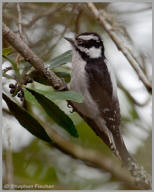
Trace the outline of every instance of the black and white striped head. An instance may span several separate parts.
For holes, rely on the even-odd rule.
[[[65,39],[69,41],[75,49],[81,56],[84,60],[95,60],[99,59],[103,57],[104,59],[104,48],[103,43],[99,35],[96,33],[85,32],[85,33],[80,34],[75,37],[75,39],[65,38]]]

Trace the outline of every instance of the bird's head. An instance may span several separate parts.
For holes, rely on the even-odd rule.
[[[98,59],[104,57],[104,48],[103,43],[99,35],[96,33],[84,32],[86,33],[82,33],[76,36],[75,39],[65,37],[66,40],[70,42],[74,49],[76,51],[81,55],[84,60],[89,60],[89,59],[93,60],[94,59]]]

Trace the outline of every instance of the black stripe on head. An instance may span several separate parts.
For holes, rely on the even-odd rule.
[[[78,46],[81,46],[85,48],[89,48],[93,47],[100,48],[98,47],[102,48],[103,51],[104,49],[103,43],[99,35],[96,33],[85,32],[85,33],[80,34],[77,36],[76,37],[76,42]]]
[[[96,33],[85,32],[85,33],[80,34],[76,36],[75,41],[75,42],[74,46],[84,60],[88,61],[92,60],[96,60],[101,58],[105,58],[104,53],[104,46],[102,41],[99,35]],[[98,57],[97,56],[95,57],[90,57],[90,56],[87,52],[88,49],[93,48],[93,47],[97,49],[100,49],[101,51],[101,57],[96,58]],[[85,49],[87,50],[84,50]]]
[[[79,54],[79,53],[83,60],[87,61],[87,62],[91,62],[91,61],[98,61],[98,60],[101,60],[102,59],[105,60],[107,58],[104,56],[104,54],[102,54],[102,56],[98,58],[91,58],[90,56],[83,51],[81,51],[78,47],[75,46],[76,51],[78,51]],[[103,53],[103,52],[102,53]]]

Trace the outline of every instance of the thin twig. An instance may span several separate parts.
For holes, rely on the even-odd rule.
[[[13,79],[16,78],[12,76],[7,74],[8,71],[13,70],[13,67],[11,66],[8,67],[2,70],[2,76],[7,78],[9,79]]]
[[[18,53],[15,59],[15,62],[17,65],[18,68],[19,66],[20,54]]]
[[[44,49],[45,51],[44,53],[41,49],[41,51],[39,55],[39,57],[42,57],[47,58],[48,54],[51,54],[52,50],[57,46],[59,42],[63,37],[67,30],[67,26],[65,26],[64,29],[56,41],[52,46],[47,48],[48,49]]]
[[[123,43],[112,29],[112,27],[111,25],[106,19],[103,15],[104,14],[100,14],[100,13],[96,7],[93,3],[86,3],[88,7],[96,19],[97,20],[98,20],[105,30],[109,35],[111,38],[115,43],[117,47],[125,56],[133,68],[136,72],[139,78],[143,83],[146,88],[151,95],[152,91],[152,87],[151,84],[139,66],[139,65],[136,61],[134,57],[130,51],[130,50],[127,49],[126,46],[123,45]]]
[[[62,5],[64,6],[58,7],[59,8],[52,10],[54,9],[44,10],[40,15],[40,11],[39,14],[34,16],[31,21],[27,24],[23,24],[23,28],[24,27],[28,28],[35,24],[35,22],[36,22],[40,19],[44,17],[50,16],[55,14],[56,12],[62,10],[60,9],[65,8],[63,7],[67,5]]]
[[[13,70],[12,66],[10,66],[6,68],[3,70],[3,73],[5,73],[9,71],[9,70]]]
[[[79,23],[83,10],[81,9],[80,8],[76,18],[75,25],[75,30],[76,34],[78,34],[80,30],[80,21]]]
[[[21,39],[26,42],[25,38],[23,34],[22,25],[22,17],[21,10],[20,3],[17,3],[17,7],[18,17],[18,29]]]
[[[140,107],[143,107],[147,105],[151,100],[151,95],[149,95],[147,99],[143,102],[142,103],[136,100],[131,94],[122,84],[119,80],[118,83],[117,82],[119,88],[123,90],[130,100],[136,105]]]
[[[13,76],[9,75],[6,73],[2,71],[2,76],[9,79],[16,79],[15,75]]]
[[[45,53],[42,52],[44,51],[40,51],[43,53],[39,55],[40,57],[43,56],[45,58],[47,58],[47,55],[52,52],[52,50],[56,47],[59,42],[63,37],[67,31],[68,28],[71,24],[73,20],[73,16],[70,20],[69,19],[67,23],[65,23],[65,26],[63,30],[58,38],[54,44],[50,47],[47,48],[49,49],[45,49]],[[71,13],[73,13],[75,9],[75,6],[73,6]]]
[[[18,31],[21,39],[26,43],[26,41],[25,37],[23,33],[22,26],[22,15],[21,10],[20,3],[17,3],[17,7],[18,17]],[[19,67],[20,54],[18,53],[16,57],[15,62],[16,62],[18,67]]]

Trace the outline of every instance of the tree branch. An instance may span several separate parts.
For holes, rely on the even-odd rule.
[[[143,107],[147,105],[147,103],[148,105],[151,100],[151,95],[148,95],[148,96],[145,101],[141,103],[142,102],[137,101],[132,95],[122,84],[119,80],[117,81],[118,83],[117,82],[118,86],[127,96],[134,104],[140,107]]]
[[[137,186],[133,178],[134,177],[131,177],[126,169],[121,167],[118,163],[105,155],[102,155],[102,154],[91,149],[85,148],[82,147],[82,146],[72,143],[61,136],[54,130],[50,127],[45,124],[42,120],[38,119],[38,120],[44,128],[48,135],[50,137],[53,142],[51,145],[57,148],[61,151],[67,154],[76,159],[82,160],[85,163],[89,166],[96,167],[102,170],[102,171],[106,171],[112,174],[112,176],[116,178],[118,180],[124,182],[124,184],[128,187],[132,189],[143,189],[139,186]]]
[[[4,38],[24,57],[26,61],[27,61],[37,70],[42,73],[43,76],[46,77],[46,78],[51,86],[58,90],[62,90],[66,88],[65,83],[51,71],[48,67],[44,65],[43,61],[34,53],[22,39],[18,37],[4,24],[2,26],[2,33]]]
[[[97,21],[102,25],[105,30],[109,35],[116,45],[119,50],[124,54],[126,58],[129,62],[133,68],[136,72],[139,78],[143,83],[145,87],[150,94],[152,93],[152,88],[151,84],[139,66],[139,65],[134,58],[134,57],[130,51],[126,48],[116,34],[112,29],[112,27],[110,23],[109,23],[104,15],[100,13],[94,4],[89,2],[90,3],[86,3],[91,12],[94,16]]]
[[[106,155],[103,155],[99,152],[97,152],[91,149],[85,148],[77,144],[72,143],[64,138],[65,137],[61,136],[54,130],[50,127],[49,127],[41,120],[33,114],[33,115],[41,124],[44,128],[48,135],[54,143],[48,145],[50,146],[48,147],[53,146],[57,149],[58,149],[62,152],[70,156],[75,159],[78,159],[82,161],[86,164],[91,167],[98,168],[102,171],[104,172],[105,171],[111,173],[112,177],[118,180],[119,181],[123,182],[124,185],[130,189],[142,189],[139,187],[137,187],[133,178],[134,177],[131,177],[126,169],[121,167],[117,162]],[[9,114],[7,115],[11,115],[13,114],[9,111],[3,108],[3,112]]]

